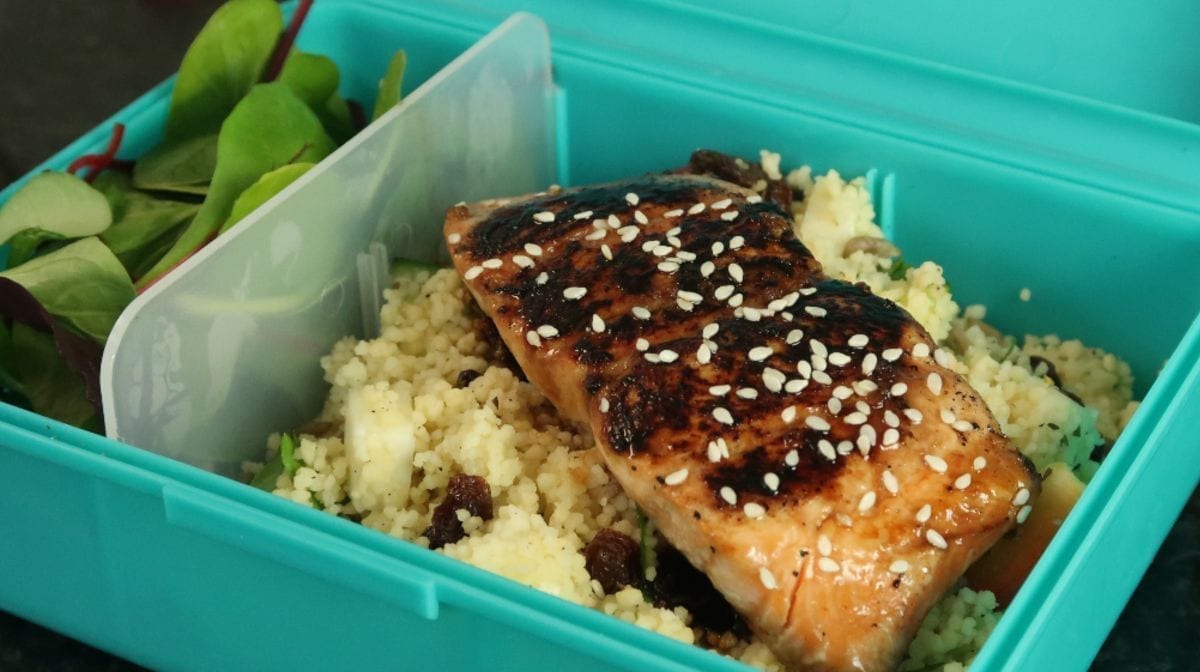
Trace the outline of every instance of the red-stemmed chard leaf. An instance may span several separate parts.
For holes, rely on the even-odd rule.
[[[300,0],[286,28],[277,42],[263,77],[262,82],[273,82],[280,74],[302,26],[313,4],[313,0]]]
[[[86,168],[90,171],[81,178],[88,183],[92,183],[99,174],[108,169],[117,168],[128,170],[132,169],[132,162],[116,160],[116,156],[124,137],[125,125],[121,123],[115,123],[108,145],[102,154],[89,154],[78,158],[69,165],[67,172],[73,175]]]

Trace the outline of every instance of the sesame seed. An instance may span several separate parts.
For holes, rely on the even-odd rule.
[[[503,261],[498,258],[491,258],[481,263],[481,266],[486,269],[492,269],[492,270],[501,268]]]
[[[533,259],[525,255],[513,255],[512,260],[514,264],[521,268],[532,268],[535,264]]]
[[[900,486],[897,477],[889,470],[885,470],[882,476],[882,480],[885,488],[890,494],[895,495],[899,493]]]
[[[627,244],[632,242],[638,237],[638,232],[635,228],[635,230],[620,234],[622,242]]]
[[[715,396],[723,396],[728,393],[731,389],[730,385],[724,384],[726,385],[721,385],[711,386],[709,389],[709,393]]]
[[[683,261],[690,262],[695,261],[697,257],[694,253],[684,250],[679,250],[676,254],[677,258]]]
[[[783,386],[786,382],[786,377],[782,372],[770,367],[768,367],[763,370],[762,377],[764,385],[771,392],[779,393],[783,388]]]
[[[668,236],[677,236],[682,232],[682,228],[679,226],[675,226],[668,230],[666,234]]]
[[[687,478],[689,473],[687,468],[682,468],[669,474],[664,479],[664,483],[669,486],[674,486],[683,483]]]
[[[875,491],[872,490],[865,493],[860,500],[857,508],[860,513],[865,513],[875,506],[877,497]]]
[[[659,257],[665,257],[671,254],[675,249],[667,245],[658,244],[656,247],[651,250],[653,255]]]
[[[816,339],[810,339],[810,348],[811,352],[823,358],[828,356],[828,351],[825,345],[820,341]]]
[[[868,344],[869,340],[868,336],[864,334],[858,333],[853,335],[847,340],[847,344],[851,347],[856,348],[860,348],[864,347]]]
[[[847,425],[862,425],[868,420],[867,415],[857,411],[847,414],[843,420]]]
[[[661,362],[666,363],[671,363],[677,361],[678,357],[678,353],[675,350],[665,349],[658,353]]]
[[[939,456],[931,454],[927,454],[923,457],[924,461],[930,468],[939,473],[946,473],[948,466],[945,460]]]
[[[731,297],[728,302],[728,306],[736,308],[742,305],[744,298],[742,294],[738,293]]]
[[[646,225],[649,221],[647,216],[640,210],[636,210],[634,213],[634,218],[637,223],[642,225]]]
[[[826,309],[818,306],[805,306],[804,310],[811,316],[816,317],[823,317],[827,315]]]
[[[873,381],[868,379],[864,379],[853,382],[852,387],[859,396],[865,397],[878,389],[878,385]]]
[[[1032,510],[1032,505],[1026,505],[1019,510],[1015,521],[1019,524],[1023,524],[1028,518]]]
[[[715,463],[719,462],[722,456],[719,444],[714,441],[709,441],[707,448],[707,453],[709,461]]]
[[[606,325],[603,319],[597,314],[593,314],[591,321],[591,327],[594,333],[602,333],[606,330]]]
[[[797,345],[803,338],[803,331],[799,329],[793,329],[786,335],[785,342],[790,345]]]
[[[712,244],[711,250],[714,257],[719,256],[723,252],[725,248],[724,243],[717,241]]]
[[[948,546],[946,541],[942,535],[935,530],[931,529],[926,531],[925,536],[928,542],[935,547],[941,549],[946,549]]]
[[[861,368],[863,375],[868,376],[872,375],[877,365],[877,356],[873,353],[868,353],[863,357]]]
[[[447,238],[448,243],[453,244],[458,244],[462,238],[461,234],[457,233],[451,233]]]
[[[954,422],[952,426],[954,430],[964,433],[974,430],[975,426],[971,422],[964,420],[959,420]]]
[[[914,357],[921,358],[927,357],[930,353],[929,346],[923,342],[919,342],[912,348],[912,353]]]
[[[711,362],[712,353],[707,344],[703,343],[697,348],[696,358],[698,362],[703,365]]]
[[[761,320],[762,312],[755,308],[747,306],[741,310],[741,316],[748,321],[753,322],[757,322]]]
[[[853,393],[851,389],[843,385],[838,385],[833,389],[831,393],[834,397],[844,401],[850,397]]]
[[[756,204],[762,202],[763,198],[757,194],[752,194],[746,198],[746,202],[750,204]]]
[[[684,212],[682,209],[673,209],[663,213],[665,218],[676,218],[682,216]]]
[[[467,270],[464,274],[464,278],[469,281],[473,280],[479,276],[484,271],[483,267],[479,266],[473,266]]]
[[[827,407],[832,415],[837,415],[841,412],[842,408],[842,404],[840,400],[835,397],[831,397],[827,402]]]
[[[911,568],[908,562],[904,560],[895,560],[889,567],[889,571],[899,574],[905,573]]]
[[[797,362],[797,372],[804,377],[810,377],[813,371],[811,363],[806,360],[801,360]]]
[[[804,379],[792,379],[787,382],[784,387],[785,392],[792,394],[797,394],[804,390],[808,386],[808,381]]]
[[[760,580],[764,587],[770,590],[775,590],[778,586],[775,578],[768,568],[764,567],[760,567],[759,574]]]
[[[890,348],[884,350],[881,354],[883,359],[888,362],[896,362],[903,354],[903,350],[900,348]]]
[[[798,290],[801,295],[806,296],[810,296],[816,293],[817,289],[814,287],[805,287]]]
[[[817,547],[819,553],[823,556],[827,556],[831,555],[833,549],[831,540],[825,534],[821,534],[818,538]]]
[[[832,378],[828,374],[823,371],[814,371],[811,377],[812,380],[820,384],[827,385],[832,384]]]
[[[534,220],[541,223],[547,223],[554,222],[556,217],[555,213],[550,211],[541,211],[533,215]]]
[[[923,414],[918,409],[912,408],[906,408],[903,412],[908,419],[914,424],[920,424],[923,418]]]
[[[661,361],[659,356],[657,353],[645,352],[643,356],[645,360],[651,363],[658,363]]]
[[[796,406],[787,406],[781,413],[781,419],[786,423],[790,424],[795,420],[797,413]]]
[[[932,507],[928,504],[924,504],[917,512],[915,517],[917,522],[922,524],[928,521],[931,517],[932,513]]]
[[[537,332],[532,330],[526,332],[526,339],[528,343],[534,347],[539,347],[542,342],[540,337]]]
[[[630,192],[625,195],[625,201],[631,205],[635,206],[639,204],[639,198],[637,194],[632,192]]]
[[[949,409],[941,409],[940,414],[940,418],[942,422],[949,425],[954,423],[956,421],[956,417],[954,413]]]
[[[715,264],[711,261],[705,261],[701,266],[701,275],[706,278],[710,276],[716,269]]]
[[[613,260],[613,253],[610,246],[606,243],[601,245],[601,251],[606,260],[611,261]]]
[[[711,204],[710,207],[715,210],[720,210],[724,209],[728,207],[732,204],[732,198],[725,198]]]
[[[971,475],[969,473],[965,473],[958,477],[954,482],[954,486],[959,490],[963,490],[970,486],[972,479]]]
[[[943,382],[941,376],[936,372],[931,372],[927,378],[927,385],[930,391],[935,395],[940,395],[942,390],[942,384]]]
[[[734,419],[729,410],[723,407],[716,407],[712,412],[713,418],[722,424],[729,425],[734,425]]]
[[[735,262],[730,264],[727,269],[727,271],[731,278],[737,283],[742,283],[744,276],[743,268]]]
[[[685,300],[681,299],[676,299],[676,305],[682,310],[686,312],[690,312],[694,309],[695,304]]]
[[[790,467],[794,467],[798,465],[799,461],[799,454],[797,450],[793,449],[788,452],[785,456],[784,461],[786,465]]]
[[[545,285],[549,278],[548,272],[542,272],[537,276],[536,281],[536,285]]]
[[[543,255],[543,249],[538,245],[534,243],[525,243],[524,248],[525,252],[531,256],[536,257]]]
[[[949,352],[942,348],[938,348],[932,352],[936,363],[944,367],[949,368],[953,362],[952,357]]]
[[[818,561],[818,568],[822,571],[828,573],[835,573],[840,571],[840,566],[838,562],[828,557],[821,557]]]
[[[639,337],[635,342],[635,347],[638,351],[643,352],[647,351],[649,347],[649,342],[647,339]]]
[[[720,327],[718,323],[713,322],[706,325],[702,330],[702,337],[705,339],[710,339],[718,333]]]
[[[858,411],[868,415],[870,415],[871,409],[870,405],[864,401],[860,400],[855,402],[855,407]]]
[[[704,203],[696,203],[687,210],[687,214],[691,215],[695,215],[700,213],[704,211],[706,207]]]
[[[572,219],[578,220],[590,218],[594,214],[592,210],[586,210],[574,214]]]
[[[730,455],[730,453],[728,445],[724,438],[718,436],[717,443],[721,450],[723,457],[728,458]]]
[[[818,449],[821,454],[829,460],[832,461],[836,460],[836,452],[832,443],[827,440],[823,439],[818,442]]]
[[[558,336],[559,332],[557,328],[551,325],[542,325],[537,328],[537,333],[544,338],[553,338]]]
[[[768,346],[758,346],[751,349],[748,353],[748,357],[751,361],[760,362],[769,358],[773,354],[773,349]]]
[[[643,252],[651,252],[661,244],[655,240],[648,240],[642,243],[641,248]]]
[[[884,414],[884,421],[889,427],[898,428],[900,424],[900,418],[894,411],[887,409]]]
[[[902,382],[898,382],[891,387],[889,391],[892,396],[897,397],[902,396],[907,393],[908,388],[907,384]]]
[[[605,397],[600,399],[599,405],[599,409],[601,413],[608,413],[610,409],[610,403],[609,399]]]
[[[731,238],[729,244],[729,250],[736,250],[742,248],[745,244],[745,237],[738,235]],[[737,213],[733,212],[734,213],[726,213],[727,216],[731,214],[735,217],[729,217],[728,221],[736,217]]]
[[[1013,499],[1013,504],[1016,506],[1023,506],[1029,501],[1031,492],[1026,488],[1021,487],[1017,492]]]
[[[703,301],[703,295],[693,292],[684,290],[680,290],[676,292],[678,297],[686,301],[693,303],[699,303]]]
[[[639,231],[637,227],[632,225],[628,225],[617,229],[618,235],[624,236],[628,234],[632,234],[636,236]],[[645,245],[653,244],[649,242],[644,244]]]
[[[819,416],[807,416],[804,423],[810,428],[819,431],[825,432],[829,431],[830,427],[829,423],[824,419]]]
[[[719,492],[722,499],[730,505],[737,505],[737,496],[735,491],[730,486],[722,486]]]
[[[840,352],[834,352],[829,355],[828,360],[830,364],[839,367],[845,366],[846,364],[850,363],[851,359],[848,355]]]
[[[987,464],[986,458],[982,456],[977,456],[973,461],[973,466],[974,470],[978,471],[984,469]]]
[[[739,216],[739,212],[735,210],[720,214],[720,219],[724,221],[733,221]],[[731,245],[731,249],[738,249]]]
[[[636,306],[632,308],[632,314],[637,318],[643,320],[647,320],[651,318],[651,313],[647,308],[640,306]]]
[[[586,287],[574,286],[573,287],[569,287],[563,290],[563,297],[568,300],[578,300],[582,298],[588,293]]]
[[[754,388],[739,388],[735,394],[740,398],[751,400],[758,398],[758,391]]]
[[[769,472],[764,475],[763,480],[766,487],[772,491],[778,491],[780,484],[780,480],[779,476],[772,472]]]
[[[743,510],[745,515],[753,519],[757,519],[763,517],[766,512],[765,508],[761,505],[755,502],[751,502],[744,505]]]

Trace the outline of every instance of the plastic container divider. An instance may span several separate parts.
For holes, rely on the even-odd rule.
[[[432,263],[444,254],[439,225],[446,208],[461,200],[543,190],[555,177],[553,96],[548,35],[541,20],[527,14],[512,17],[322,163],[136,299],[120,317],[106,346],[100,375],[108,436],[219,473],[237,477],[242,461],[261,459],[264,436],[299,424],[319,410],[324,394],[318,362],[333,342],[347,334],[366,334],[360,308],[363,304],[359,287],[358,256],[380,242],[391,254]]]

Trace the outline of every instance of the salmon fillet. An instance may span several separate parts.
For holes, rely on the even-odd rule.
[[[588,424],[611,473],[669,541],[703,572],[781,660],[795,670],[888,670],[897,666],[925,613],[975,559],[1026,514],[1041,485],[1038,476],[1003,435],[978,394],[948,368],[928,333],[905,310],[860,286],[825,277],[819,263],[794,235],[789,214],[754,191],[708,175],[653,175],[607,184],[457,206],[447,212],[445,235],[456,269],[529,378],[565,416]]]

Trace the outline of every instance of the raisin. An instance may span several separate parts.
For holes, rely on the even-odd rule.
[[[434,510],[430,525],[423,534],[430,541],[430,548],[437,549],[447,544],[457,542],[465,536],[465,531],[457,516],[457,510],[464,509],[471,515],[489,521],[493,516],[493,503],[488,483],[483,477],[460,474],[455,474],[450,480],[444,500]]]
[[[456,382],[456,387],[461,388],[467,388],[472,382],[480,377],[482,373],[475,370],[467,369],[459,372]]]
[[[746,623],[716,588],[705,574],[691,565],[679,551],[660,541],[658,546],[656,578],[649,591],[656,606],[667,608],[684,607],[693,615],[693,627],[718,633],[731,632],[739,636],[747,636],[749,632]]]
[[[599,582],[606,593],[613,593],[628,585],[636,585],[640,579],[640,549],[638,543],[627,535],[609,528],[605,528],[599,531],[586,547],[584,551],[586,569],[591,577]]]

